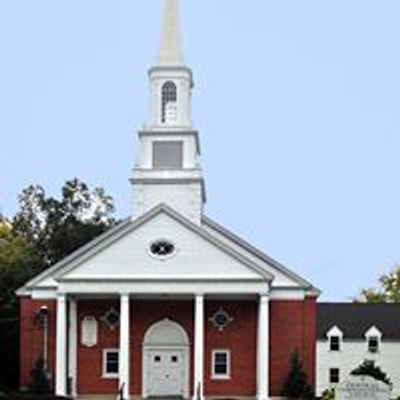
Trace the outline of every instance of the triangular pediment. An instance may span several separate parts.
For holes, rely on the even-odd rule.
[[[222,241],[227,245],[238,251],[253,262],[260,266],[265,272],[274,276],[274,279],[272,283],[272,288],[299,289],[304,289],[310,294],[318,296],[320,292],[308,281],[293,271],[238,236],[206,216],[203,216],[202,221],[202,226],[215,237]]]
[[[204,230],[167,207],[162,206],[152,211],[144,218],[137,221],[133,221],[122,230],[81,255],[54,273],[53,277],[56,281],[83,280],[144,280],[227,280],[250,281],[269,281],[274,278],[241,254],[217,239],[211,236]],[[158,240],[166,240],[172,243],[175,248],[174,253],[168,257],[158,257],[151,254],[150,250],[151,244]]]
[[[199,281],[232,282],[264,282],[276,287],[287,289],[301,289],[311,293],[319,293],[311,284],[236,236],[205,217],[201,226],[192,222],[168,206],[160,205],[136,220],[128,219],[27,283],[18,293],[23,294],[36,289],[56,288],[60,282],[99,281],[104,282],[111,281],[167,281],[172,282]],[[161,258],[154,257],[149,251],[151,244],[159,239],[168,240],[175,246],[175,253],[169,257]]]

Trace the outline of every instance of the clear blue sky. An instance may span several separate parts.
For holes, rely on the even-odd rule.
[[[373,285],[378,275],[400,260],[400,186],[399,182],[400,116],[400,0],[247,0],[182,0],[185,59],[194,70],[195,86],[194,117],[196,128],[200,130],[208,196],[207,213],[310,280],[324,291],[323,299],[344,300],[356,295],[360,287]],[[76,176],[93,185],[102,185],[114,196],[119,216],[130,214],[131,190],[128,180],[137,148],[136,132],[147,116],[147,70],[156,60],[159,39],[162,0],[13,0],[0,2],[0,144],[0,207],[10,217],[16,211],[16,195],[29,183],[40,183],[55,196],[65,180]]]

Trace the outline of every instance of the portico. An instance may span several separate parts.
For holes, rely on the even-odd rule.
[[[159,301],[177,301],[190,303],[193,311],[193,343],[189,342],[189,335],[184,328],[169,315],[151,325],[146,331],[141,351],[143,355],[141,367],[137,363],[133,366],[131,360],[137,358],[131,353],[135,347],[132,342],[134,336],[135,325],[131,323],[131,317],[135,312],[135,301],[138,297],[137,293],[125,293],[109,298],[119,303],[119,327],[118,331],[119,353],[118,387],[122,392],[125,399],[135,396],[146,397],[154,397],[154,393],[149,393],[149,377],[146,371],[150,365],[146,365],[147,357],[143,354],[151,348],[145,338],[156,325],[161,326],[170,324],[178,327],[188,339],[188,345],[187,358],[183,365],[184,381],[182,382],[183,392],[160,393],[160,395],[181,396],[185,398],[204,399],[205,394],[205,332],[207,324],[205,310],[205,303],[221,302],[235,304],[235,298],[252,303],[258,303],[257,309],[258,317],[257,346],[257,399],[268,399],[268,377],[269,373],[268,350],[269,343],[268,332],[269,308],[268,294],[255,294],[243,300],[243,296],[233,294],[221,296],[201,293],[181,296],[176,299],[167,296],[157,299],[153,296],[149,297],[141,295],[142,308],[146,300],[155,303]],[[77,312],[80,299],[87,302],[91,301],[95,306],[97,296],[87,297],[83,295],[69,294],[59,294],[57,298],[57,317],[56,338],[57,348],[65,351],[58,351],[56,357],[56,385],[57,395],[63,396],[67,395],[80,396],[78,388],[78,371],[77,367],[78,353],[78,333],[77,324],[79,319]],[[166,343],[156,345],[149,354],[154,355],[172,348],[177,357],[184,353],[177,351],[185,347],[185,343],[178,345],[168,338]],[[133,376],[139,375],[133,373],[133,368],[142,368],[141,393],[133,393]],[[106,395],[108,393],[94,392],[93,395]],[[193,362],[189,359],[193,353]],[[67,326],[71,327],[67,333]],[[84,395],[91,395],[85,391]],[[170,386],[172,391],[176,388]]]

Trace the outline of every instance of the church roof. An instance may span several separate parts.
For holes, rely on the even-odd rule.
[[[284,274],[289,276],[304,287],[311,291],[315,292],[316,296],[320,294],[320,291],[309,282],[279,262],[251,244],[234,233],[225,228],[207,216],[203,216],[202,223],[211,227],[234,242],[259,258]]]
[[[319,303],[317,306],[317,336],[319,340],[327,339],[327,333],[333,326],[337,326],[343,333],[343,339],[365,340],[365,333],[374,325],[382,334],[382,340],[400,340],[400,304],[339,303]]]
[[[211,243],[223,252],[255,272],[267,282],[271,282],[276,278],[274,272],[275,270],[281,274],[289,277],[293,284],[292,288],[300,288],[318,296],[319,292],[312,285],[282,265],[208,218],[204,216],[202,225],[195,224],[185,217],[166,205],[160,205],[135,220],[129,218],[92,241],[33,279],[17,292],[20,295],[24,295],[31,290],[45,286],[56,287],[58,281],[75,268],[111,246],[119,240],[147,223],[160,213],[164,213],[184,226],[200,237]]]

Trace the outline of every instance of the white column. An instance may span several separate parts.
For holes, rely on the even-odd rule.
[[[69,371],[68,375],[70,379],[71,385],[71,393],[74,398],[77,394],[77,301],[74,299],[70,299],[69,304],[69,366],[68,364]]]
[[[128,294],[122,294],[120,298],[120,334],[119,357],[119,389],[123,388],[123,396],[124,400],[129,399],[129,394],[130,358],[130,342],[129,338],[130,322],[130,300]]]
[[[203,379],[204,375],[204,296],[199,294],[195,298],[195,318],[194,357],[194,377],[193,400],[202,400],[204,397]]]
[[[257,400],[265,400],[269,399],[269,297],[266,295],[261,295],[259,300],[258,323],[257,352]]]
[[[67,311],[66,294],[58,294],[57,299],[57,307],[56,330],[56,395],[61,396],[67,396]]]

